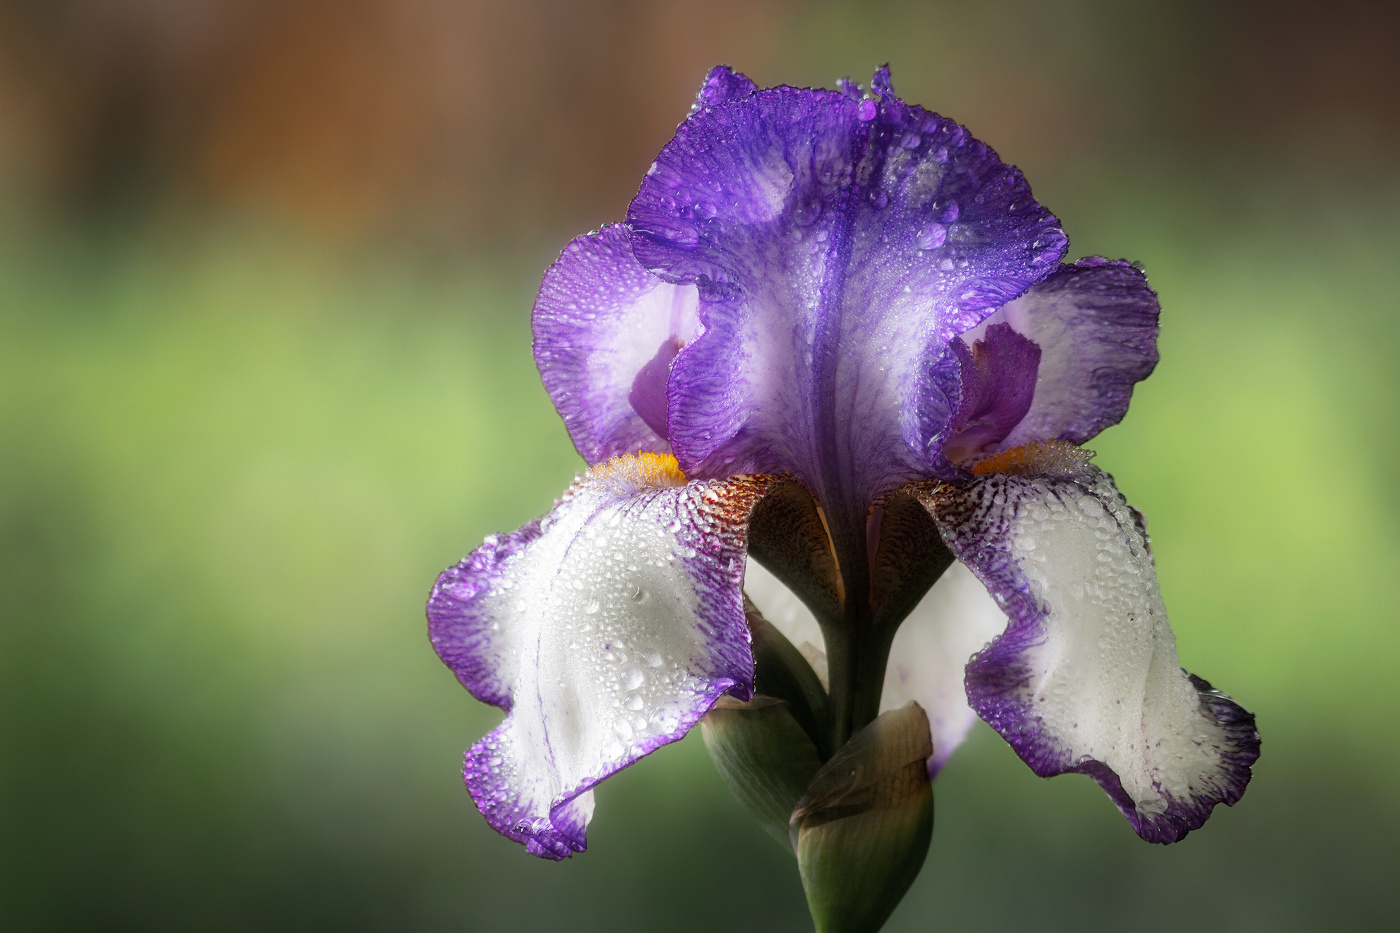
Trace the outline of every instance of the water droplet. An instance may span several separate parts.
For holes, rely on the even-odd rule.
[[[960,207],[957,201],[950,197],[940,197],[933,200],[930,206],[931,215],[936,220],[942,223],[952,223],[958,219],[960,212]]]
[[[889,199],[888,194],[882,189],[875,189],[870,194],[870,200],[876,210],[882,210],[887,206]]]
[[[927,250],[935,249],[943,245],[947,238],[947,229],[942,223],[929,223],[919,230],[916,235],[916,242],[920,249]]]
[[[817,221],[822,216],[823,206],[820,200],[814,197],[808,197],[798,201],[793,210],[793,221],[800,226],[809,226]]]
[[[874,120],[878,113],[878,104],[873,100],[863,100],[858,107],[857,113],[859,121],[866,122]]]
[[[589,615],[596,614],[600,608],[600,601],[596,598],[589,598],[584,606],[584,612]]]
[[[1039,235],[1032,243],[1030,248],[1032,253],[1031,265],[1043,265],[1056,261],[1067,240],[1062,230],[1055,227]]]
[[[917,133],[912,131],[905,134],[900,142],[904,149],[915,149],[921,144],[922,140],[921,136]]]
[[[947,163],[949,156],[947,146],[939,145],[932,152],[933,159],[939,163]]]
[[[638,690],[645,683],[646,675],[642,670],[634,668],[628,670],[625,674],[625,688],[630,691]]]

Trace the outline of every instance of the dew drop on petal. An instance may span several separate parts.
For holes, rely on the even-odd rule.
[[[943,245],[947,238],[947,228],[943,224],[931,222],[920,228],[916,235],[916,242],[921,250],[933,250]]]
[[[805,198],[797,203],[793,210],[793,218],[795,223],[800,226],[809,226],[819,220],[823,211],[823,206],[820,200],[816,198]]]

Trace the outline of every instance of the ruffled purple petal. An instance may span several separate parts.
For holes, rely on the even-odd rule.
[[[1127,410],[1134,384],[1148,376],[1157,363],[1158,302],[1142,271],[1127,262],[1090,257],[1071,265],[1063,264],[1048,278],[998,311],[963,338],[970,343],[999,324],[1007,324],[1040,347],[1041,358],[1033,401],[1025,416],[994,449],[1007,449],[1038,440],[1064,440],[1079,445],[1120,420]]]
[[[1022,176],[954,122],[899,101],[877,75],[878,101],[847,93],[782,87],[735,96],[692,115],[658,157],[629,210],[637,259],[667,281],[698,283],[703,334],[678,353],[669,392],[671,442],[686,471],[702,476],[790,470],[817,492],[825,508],[847,509],[863,520],[865,502],[928,470],[928,441],[945,428],[950,409],[929,372],[951,339],[1049,274],[1065,249],[1065,239],[1054,217],[1034,200]]]
[[[669,284],[648,273],[633,257],[626,227],[616,225],[572,240],[544,278],[533,313],[534,351],[543,381],[580,454],[590,465],[621,454],[639,451],[667,452],[665,395],[670,363],[679,347],[693,339],[699,330],[696,287]]]
[[[746,699],[752,694],[753,662],[741,593],[748,514],[766,487],[766,477],[750,477],[686,484],[669,456],[619,457],[591,470],[558,504],[550,516],[511,535],[496,536],[439,578],[428,605],[431,639],[440,656],[474,695],[507,711],[505,722],[467,751],[463,776],[475,802],[491,826],[541,856],[557,860],[585,848],[585,828],[593,810],[591,787],[657,748],[682,737],[723,693]]]
[[[948,545],[984,583],[1011,619],[1008,630],[968,664],[966,682],[971,707],[1000,733],[1039,776],[1083,772],[1098,781],[1143,839],[1168,844],[1201,826],[1217,803],[1233,804],[1244,792],[1260,747],[1253,716],[1204,681],[1182,670],[1159,592],[1146,533],[1108,475],[1087,464],[1087,456],[1070,445],[1047,445],[1002,454],[997,469],[969,483],[932,488],[925,500]]]

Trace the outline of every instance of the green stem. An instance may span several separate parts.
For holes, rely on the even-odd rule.
[[[834,528],[832,543],[842,578],[845,599],[842,618],[821,620],[827,649],[830,696],[832,749],[838,750],[858,731],[878,716],[884,678],[895,626],[875,626],[870,602],[868,561],[864,530]]]

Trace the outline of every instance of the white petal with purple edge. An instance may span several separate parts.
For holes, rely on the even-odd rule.
[[[670,365],[679,349],[695,338],[699,331],[697,287],[690,285],[671,285],[650,274],[634,260],[626,227],[614,225],[573,240],[544,277],[533,314],[534,350],[544,383],[581,455],[591,464],[638,450],[670,452],[666,437],[666,390]]]
[[[1146,533],[1108,475],[1087,464],[1088,457],[1065,443],[1006,453],[978,467],[997,467],[969,484],[929,487],[924,498],[951,550],[971,567],[1004,608],[1011,621],[1007,631],[973,659],[966,674],[969,702],[1039,775],[1086,772],[1102,786],[1145,840],[1172,843],[1203,823],[1217,803],[1235,803],[1248,781],[1260,745],[1252,716],[1208,684],[1182,670],[1159,590]]]
[[[751,693],[753,664],[741,593],[748,516],[767,480],[756,476],[687,484],[668,455],[618,457],[588,472],[542,522],[488,543],[441,576],[429,602],[430,635],[440,655],[474,694],[507,710],[505,723],[468,750],[463,775],[475,801],[492,827],[543,857],[562,858],[585,847],[584,831],[592,810],[590,789],[601,780],[662,745],[680,739],[724,692],[746,700]]]
[[[1064,440],[1078,444],[1090,439],[1105,428],[1118,422],[1126,412],[1134,384],[1150,375],[1157,361],[1158,303],[1156,294],[1148,287],[1145,274],[1127,262],[1092,257],[1060,266],[1052,275],[1020,297],[1008,303],[962,337],[970,345],[992,326],[1004,322],[1040,347],[1041,356],[1030,410],[995,449],[1005,450],[1036,440]]]
[[[914,700],[927,713],[933,745],[929,766],[931,776],[941,769],[977,719],[968,704],[964,680],[966,666],[971,657],[1006,629],[1007,618],[980,581],[961,562],[954,562],[901,625],[891,648],[881,702],[881,712],[897,709]]]

